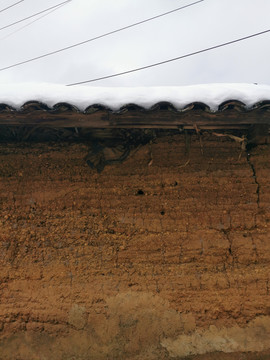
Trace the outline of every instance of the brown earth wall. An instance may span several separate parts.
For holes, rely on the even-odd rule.
[[[240,359],[245,360],[270,359],[270,182],[270,145],[261,145],[247,153],[241,149],[238,143],[230,139],[207,136],[200,140],[194,135],[188,148],[184,136],[176,135],[158,139],[153,144],[142,147],[123,163],[108,167],[100,174],[89,168],[84,159],[87,152],[87,144],[50,143],[30,144],[0,144],[0,360],[169,359]]]

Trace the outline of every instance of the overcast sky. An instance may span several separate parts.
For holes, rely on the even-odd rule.
[[[205,0],[198,4],[166,16],[64,52],[30,63],[0,72],[0,83],[23,82],[47,82],[67,84],[104,76],[132,69],[176,57],[211,46],[269,29],[270,0]],[[131,24],[193,2],[194,0],[73,0],[65,6],[22,29],[21,28],[36,19],[35,18],[0,31],[1,54],[0,59],[0,68],[44,54]],[[186,85],[208,83],[233,82],[270,84],[270,73],[269,69],[270,57],[270,33],[236,44],[153,68],[115,78],[92,83],[86,86],[151,86]],[[0,28],[20,19],[59,3],[64,0],[24,0],[20,4],[0,13]],[[0,0],[0,10],[19,1],[17,0]]]

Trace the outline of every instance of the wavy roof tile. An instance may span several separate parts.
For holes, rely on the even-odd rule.
[[[101,128],[124,127],[128,128],[135,127],[157,127],[176,128],[180,126],[228,126],[234,127],[257,123],[270,125],[270,86],[266,85],[246,84],[215,84],[173,87],[108,88],[92,87],[72,87],[50,84],[9,84],[0,86],[0,125],[33,125],[59,127],[88,127]]]

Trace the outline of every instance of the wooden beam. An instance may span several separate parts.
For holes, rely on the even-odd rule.
[[[9,111],[0,113],[0,125],[17,126],[33,126],[58,128],[69,127],[92,128],[165,128],[194,127],[195,123],[198,128],[209,127],[217,127],[236,128],[239,126],[246,126],[254,124],[261,124],[270,125],[270,113],[262,111],[256,110],[244,112],[240,112],[233,110],[222,111],[213,113],[199,110],[193,110],[185,112],[176,112],[167,110],[157,111],[128,111],[124,113],[113,113],[105,110],[95,112],[90,114],[71,111],[59,112],[59,113],[41,110],[37,110],[30,112],[23,112]]]

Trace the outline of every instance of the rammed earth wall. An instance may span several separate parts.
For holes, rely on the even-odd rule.
[[[0,360],[121,359],[180,359],[190,355],[189,359],[270,359],[270,184],[270,145],[260,145],[249,152],[241,151],[240,144],[226,137],[206,136],[200,141],[194,134],[190,142],[182,135],[159,138],[153,144],[142,147],[123,163],[106,167],[101,174],[89,168],[84,160],[87,150],[86,144],[50,143],[26,143],[0,144]]]

